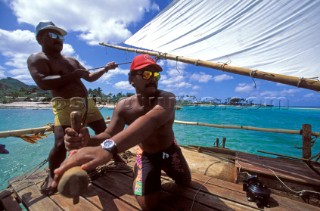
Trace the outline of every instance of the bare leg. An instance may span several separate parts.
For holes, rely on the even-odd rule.
[[[92,122],[88,123],[88,126],[92,129],[93,129],[96,135],[102,133],[107,128],[104,120],[102,119],[100,120],[99,120]]]
[[[43,184],[41,188],[41,192],[46,195],[50,195],[57,191],[54,189],[50,188],[54,175],[54,170],[59,167],[61,163],[65,160],[66,156],[66,151],[64,143],[64,128],[60,126],[55,126],[54,128],[54,132],[55,142],[53,147],[49,154],[48,160],[49,166],[49,170],[50,172],[47,179],[46,180]]]
[[[157,192],[152,194],[144,196],[136,196],[136,198],[138,202],[142,209],[143,210],[156,210],[158,204],[160,199],[160,192]]]

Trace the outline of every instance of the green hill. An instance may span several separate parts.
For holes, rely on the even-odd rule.
[[[0,101],[4,100],[6,96],[15,98],[20,97],[25,97],[29,98],[36,97],[50,97],[50,93],[51,92],[42,90],[38,87],[34,85],[28,85],[16,79],[9,77],[4,79],[0,79]]]
[[[27,85],[20,81],[16,79],[8,77],[9,78],[4,79],[0,79],[0,89],[1,91],[6,90],[4,91],[16,90],[20,90],[22,88],[26,89],[30,88],[34,88],[36,86],[31,86]]]

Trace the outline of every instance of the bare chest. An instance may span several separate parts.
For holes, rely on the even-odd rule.
[[[54,75],[64,75],[72,72],[76,70],[77,69],[77,65],[74,61],[65,59],[52,59],[48,60],[49,65],[51,74]]]

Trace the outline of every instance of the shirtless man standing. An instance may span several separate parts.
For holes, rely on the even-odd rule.
[[[73,155],[64,161],[59,168],[55,170],[55,179],[53,185],[56,187],[60,178],[66,170],[74,166],[81,166],[85,170],[90,170],[109,161],[114,156],[119,152],[122,152],[138,144],[137,155],[137,159],[134,171],[135,175],[134,177],[133,190],[140,205],[143,210],[152,210],[158,205],[161,187],[161,170],[163,170],[180,185],[188,185],[191,180],[191,174],[187,163],[179,147],[176,143],[172,126],[175,118],[175,106],[176,102],[174,94],[157,88],[162,68],[148,55],[141,54],[135,57],[130,67],[129,80],[130,84],[135,88],[137,94],[120,101],[117,105],[113,113],[111,121],[107,129],[103,133],[90,137],[87,128],[82,128],[79,135],[71,128],[67,128],[65,138],[66,147],[70,149],[80,149],[73,151]],[[96,147],[83,147],[83,143],[91,145],[96,145]],[[124,125],[128,125],[127,129]]]
[[[83,118],[83,124],[86,124],[92,128],[96,134],[103,132],[106,128],[105,122],[101,114],[95,105],[94,100],[87,100],[88,94],[87,90],[82,82],[81,78],[87,81],[92,82],[98,79],[109,70],[114,69],[118,66],[113,62],[108,63],[104,68],[92,73],[86,70],[76,59],[62,55],[64,37],[68,32],[58,27],[51,21],[41,21],[36,27],[36,38],[38,42],[42,47],[42,52],[37,53],[30,55],[27,61],[29,71],[36,84],[43,90],[50,90],[53,98],[53,112],[55,116],[54,126],[55,144],[48,157],[50,173],[46,180],[42,185],[41,192],[46,195],[50,195],[56,192],[56,188],[52,188],[51,185],[54,174],[54,170],[59,167],[66,157],[66,151],[63,138],[65,128],[70,127],[70,112],[77,110],[82,112]]]

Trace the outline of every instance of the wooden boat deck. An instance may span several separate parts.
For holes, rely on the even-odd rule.
[[[29,210],[121,210],[142,210],[136,201],[132,191],[132,183],[133,179],[131,169],[132,161],[126,169],[118,170],[110,170],[92,182],[87,193],[81,196],[78,203],[74,203],[73,199],[67,198],[57,193],[49,197],[43,196],[39,190],[42,182],[47,174],[45,170],[39,171],[31,175],[26,178],[26,174],[10,181],[11,191],[3,191],[0,195],[0,201],[4,210],[21,210],[16,199]],[[249,202],[246,196],[246,192],[242,190],[242,185],[226,181],[197,173],[193,173],[191,187],[181,187],[174,184],[174,182],[164,174],[162,176],[162,185],[161,202],[159,206],[159,210],[259,210],[299,210],[303,211],[308,210],[320,210],[320,207],[315,206],[291,199],[272,193],[269,201],[270,207],[258,208],[255,202]],[[241,160],[242,167],[246,164]]]
[[[240,169],[245,170],[259,174],[263,174],[267,175],[272,176],[276,175],[284,179],[298,182],[306,186],[315,187],[320,187],[320,175],[310,169],[310,168],[305,162],[301,161],[293,160],[282,158],[283,159],[277,158],[272,158],[266,157],[250,154],[238,152],[236,156],[236,164],[235,162],[236,167]],[[316,170],[320,172],[320,164],[312,165]]]

